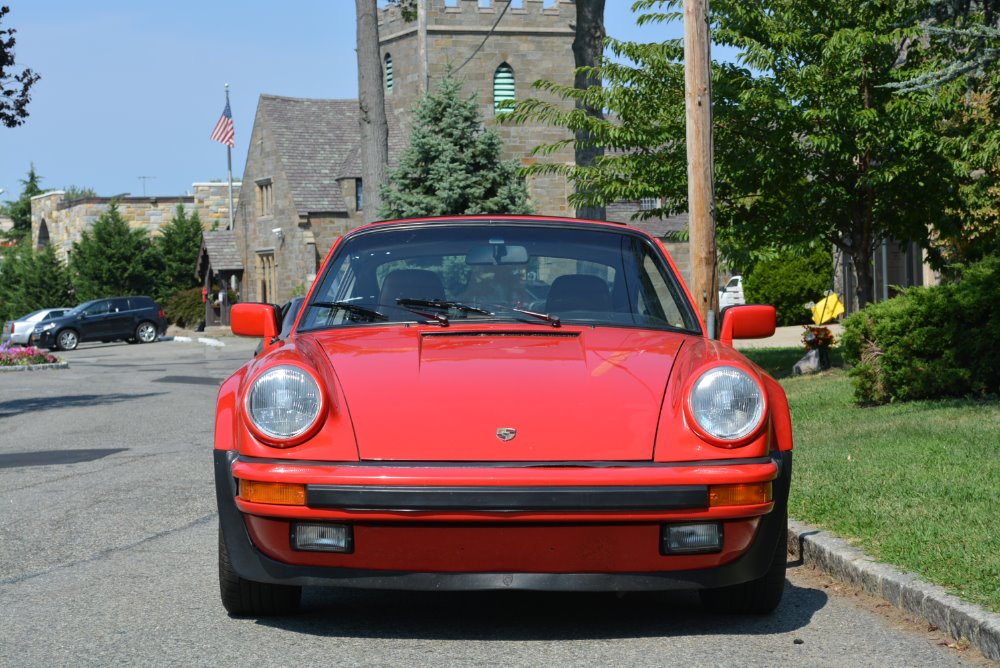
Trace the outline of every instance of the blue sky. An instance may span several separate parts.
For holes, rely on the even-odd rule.
[[[133,0],[3,0],[11,9],[2,26],[16,29],[16,70],[29,66],[43,76],[33,91],[28,122],[16,129],[0,128],[0,199],[13,200],[21,193],[21,182],[33,161],[45,188],[92,187],[100,194],[173,195],[188,193],[193,182],[226,178],[226,150],[208,138],[224,106],[224,84],[229,82],[236,134],[233,162],[234,180],[241,177],[258,96],[263,93],[316,98],[353,98],[357,95],[354,3],[349,0],[244,0],[239,3],[174,0],[167,2],[137,2]],[[609,36],[650,41],[679,36],[681,25],[636,27],[630,0],[607,0],[605,21]]]

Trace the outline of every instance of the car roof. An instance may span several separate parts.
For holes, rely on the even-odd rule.
[[[555,225],[590,226],[617,229],[627,229],[649,236],[640,229],[615,221],[602,221],[564,217],[559,217],[535,215],[456,215],[454,216],[420,217],[378,221],[356,228],[353,232],[358,232],[385,227],[410,225],[416,223],[433,225],[438,224],[452,224],[458,222],[487,223],[535,223]]]

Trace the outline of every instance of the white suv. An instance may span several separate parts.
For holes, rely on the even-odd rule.
[[[729,306],[738,305],[745,305],[745,300],[742,279],[740,275],[732,277],[726,285],[719,290],[719,309]]]

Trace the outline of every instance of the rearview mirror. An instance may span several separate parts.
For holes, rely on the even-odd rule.
[[[722,323],[719,340],[727,345],[732,345],[733,339],[744,339],[767,338],[774,334],[776,327],[776,312],[774,307],[769,305],[743,305],[729,307],[724,310],[722,316]]]
[[[279,309],[276,305],[261,303],[239,303],[232,306],[230,314],[231,328],[234,334],[241,336],[256,337],[263,337],[266,342],[276,337],[279,332]]]
[[[466,265],[507,265],[526,264],[528,260],[527,250],[524,246],[503,244],[491,244],[476,246],[470,249],[466,255]]]

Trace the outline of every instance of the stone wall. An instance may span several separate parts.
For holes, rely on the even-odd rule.
[[[490,30],[508,3],[504,0],[495,0],[482,7],[478,0],[458,0],[456,7],[445,6],[444,0],[429,0],[426,45],[428,81],[431,91],[450,66],[455,77],[463,81],[467,95],[476,92],[485,125],[496,128],[504,143],[504,158],[527,162],[533,147],[567,138],[569,134],[564,130],[546,125],[497,125],[493,97],[493,77],[498,66],[506,62],[514,71],[516,99],[537,98],[555,101],[554,97],[531,87],[534,81],[542,79],[572,86],[575,68],[572,46],[574,37],[575,3],[562,0],[545,9],[543,0],[524,0],[522,8],[510,7],[491,34]],[[394,7],[380,13],[380,43],[383,60],[390,54],[393,64],[393,90],[386,97],[407,128],[410,111],[426,89],[421,81],[420,44],[417,21],[406,23]],[[528,187],[537,213],[545,215],[573,215],[565,200],[571,189],[562,176],[543,176],[529,180]],[[571,163],[575,160],[572,146],[545,158],[547,162]]]
[[[216,225],[223,230],[228,224],[228,183],[194,183],[191,195],[160,197],[123,197],[119,198],[95,197],[66,200],[64,191],[51,191],[32,198],[32,241],[34,248],[52,245],[58,257],[65,261],[73,245],[96,220],[109,209],[113,201],[117,201],[119,212],[133,229],[144,229],[152,236],[158,235],[161,227],[175,217],[177,205],[182,205],[187,215],[198,214],[206,230]],[[233,183],[234,201],[238,198],[240,183]]]

